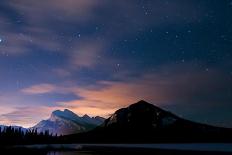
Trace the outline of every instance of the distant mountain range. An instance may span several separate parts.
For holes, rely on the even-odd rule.
[[[67,109],[66,109],[63,111],[57,110],[52,112],[52,113],[49,119],[45,120],[43,120],[30,129],[37,129],[38,132],[44,132],[48,129],[50,133],[61,135],[65,135],[77,133],[85,132],[95,128],[103,123],[105,119],[101,117],[97,116],[98,117],[90,117],[87,115],[85,115],[81,117],[71,111]]]
[[[140,101],[125,108],[119,109],[107,119],[98,116],[96,117],[89,117],[87,114],[81,117],[69,110],[60,111],[60,110],[53,111],[49,119],[43,120],[33,127],[28,129],[37,129],[38,132],[44,132],[48,130],[53,134],[64,135],[58,138],[60,143],[164,143],[203,142],[232,142],[232,129],[212,126],[191,121],[182,118],[168,111],[164,110],[145,101]],[[4,128],[0,126],[2,130]]]
[[[54,135],[56,134],[59,135],[65,135],[77,133],[85,132],[93,129],[100,125],[104,122],[105,118],[99,117],[100,116],[92,117],[88,116],[87,114],[81,117],[71,111],[67,109],[66,109],[63,111],[59,110],[53,111],[49,119],[40,121],[39,123],[34,126],[30,128],[25,128],[18,126],[11,126],[11,128],[16,129],[22,128],[20,129],[25,132],[28,130],[37,130],[37,132],[41,132],[50,131],[48,132]],[[2,131],[3,129],[8,126],[0,125],[0,128]]]
[[[186,120],[177,116],[170,112],[164,110],[151,104],[144,101],[140,101],[134,104],[133,104],[128,107],[117,110],[112,116],[105,120],[103,124],[89,132],[71,135],[65,136],[64,139],[68,142],[74,142],[103,143],[142,143],[165,142],[223,142],[232,141],[232,129],[223,128],[207,125]]]

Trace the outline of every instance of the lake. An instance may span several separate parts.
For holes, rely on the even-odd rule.
[[[232,154],[232,144],[222,143],[193,143],[191,144],[63,144],[41,145],[28,145],[6,149],[8,150],[1,149],[0,154],[11,154],[34,155],[121,155],[123,154],[142,155],[187,155],[185,154],[192,155],[197,155],[201,154],[208,155],[221,155],[226,154],[224,155]]]

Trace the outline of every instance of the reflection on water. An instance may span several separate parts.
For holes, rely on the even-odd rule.
[[[51,151],[53,152],[48,152],[47,155],[96,155],[96,153],[92,152],[88,152],[74,151],[63,151],[57,152]]]
[[[201,154],[208,155],[231,155],[231,153],[221,152],[210,152],[202,151],[204,152],[192,151],[171,151],[165,150],[147,151],[137,151],[133,150],[129,151],[128,150],[126,151],[114,151],[98,152],[93,151],[89,152],[71,151],[49,152],[45,155],[122,155],[126,154],[131,155],[129,154],[136,155],[197,155]]]
[[[143,155],[198,155],[204,153],[204,155],[223,155],[232,154],[232,143],[204,143],[192,143],[190,144],[65,144],[43,145],[27,145],[19,147],[0,148],[0,155],[7,155],[12,154],[19,155],[17,154],[24,155],[120,155],[124,154]]]
[[[142,149],[144,150],[129,149],[125,150],[125,149],[118,148],[117,150],[113,149],[103,150],[80,151],[82,150],[76,151],[60,151],[50,151],[35,149],[36,150],[31,149],[15,150],[9,149],[11,150],[4,150],[0,149],[0,155],[12,155],[10,154],[19,155],[121,155],[126,154],[131,155],[129,154],[136,155],[197,155],[201,154],[208,155],[231,155],[231,152],[209,152],[203,151],[205,152],[193,151],[187,151],[161,150],[158,149],[156,150]]]

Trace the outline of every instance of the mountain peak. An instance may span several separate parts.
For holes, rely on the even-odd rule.
[[[147,104],[151,104],[149,103],[144,100],[139,100],[141,101],[136,102],[140,104],[145,104],[143,103]]]
[[[82,116],[84,117],[82,118],[91,118],[86,114]]]
[[[141,100],[135,103],[130,105],[131,106],[139,105],[150,106],[154,106],[154,105],[143,100]]]
[[[54,114],[63,112],[60,110],[54,110],[52,113]]]
[[[56,110],[52,112],[52,116],[62,117],[69,118],[74,118],[79,117],[79,116],[70,110],[66,109],[63,110],[65,111],[57,110]]]
[[[161,128],[167,125],[171,125],[172,124],[177,120],[177,116],[154,105],[147,102],[143,100],[142,100],[138,102],[130,105],[129,107],[120,109],[115,112],[110,118],[105,121],[105,126],[110,126],[114,124],[113,126],[118,126],[119,128],[123,127],[134,128],[134,127],[144,129],[142,128],[150,126],[150,128]]]
[[[72,114],[76,115],[78,114],[76,114],[70,110],[68,109],[64,109],[64,111],[63,112],[67,114],[71,114],[74,115]]]
[[[136,103],[132,104],[127,108],[132,108],[147,109],[156,109],[158,111],[164,111],[162,109],[157,106],[156,106],[153,104],[147,102],[143,100],[141,100]]]
[[[56,133],[59,135],[63,135],[76,133],[85,132],[96,127],[104,122],[104,119],[98,119],[91,117],[90,118],[87,114],[82,117],[80,117],[73,112],[68,109],[64,109],[63,111],[61,110],[56,110],[52,112],[51,116],[48,120],[44,120],[40,122],[33,127],[31,128],[36,129],[38,129],[39,132],[48,130],[52,133],[54,134]]]
[[[72,111],[68,109],[64,109],[64,112],[72,112]]]

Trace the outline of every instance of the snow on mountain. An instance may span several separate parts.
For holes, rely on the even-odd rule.
[[[53,111],[49,119],[47,120],[43,120],[33,127],[30,129],[37,129],[39,133],[40,132],[43,132],[47,130],[49,130],[50,133],[55,134],[62,135],[66,135],[70,134],[79,133],[83,132],[88,131],[100,125],[104,122],[105,119],[101,117],[97,116],[98,117],[90,117],[87,115],[83,115],[85,116],[81,117],[71,111],[67,109],[66,109],[63,111],[59,110]]]

